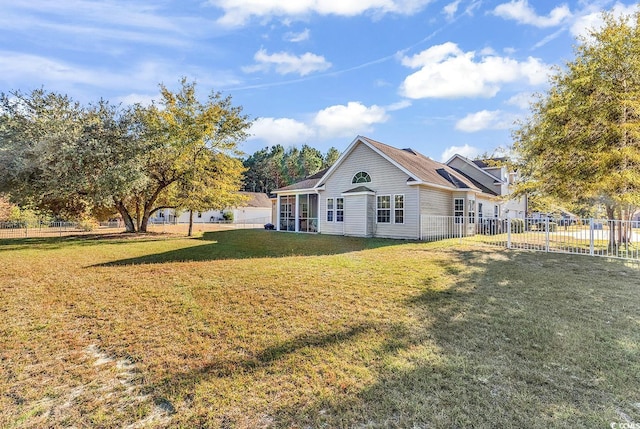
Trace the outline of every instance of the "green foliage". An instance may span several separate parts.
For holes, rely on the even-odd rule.
[[[510,219],[511,224],[510,228],[512,233],[520,233],[524,232],[525,227],[524,229],[525,224],[524,220],[519,218],[512,218],[514,219]]]
[[[261,149],[243,161],[246,171],[244,177],[244,189],[248,191],[270,193],[272,190],[292,184],[331,166],[339,158],[340,154],[336,148],[331,147],[324,156],[320,151],[305,144],[300,149],[293,147],[286,150],[280,145]]]
[[[233,212],[229,211],[227,211],[223,213],[223,217],[225,221],[232,222],[233,222],[234,218],[234,216]]]
[[[529,193],[583,207],[586,201],[605,204],[609,218],[631,212],[640,205],[640,24],[640,11],[631,16],[617,19],[608,14],[604,14],[605,26],[600,30],[591,32],[589,36],[580,39],[575,49],[575,58],[550,78],[551,88],[533,104],[531,117],[514,132],[514,151],[519,160],[519,173],[526,180],[519,188],[519,193]]]
[[[246,137],[246,129],[250,123],[240,107],[232,106],[230,97],[223,98],[219,93],[212,93],[205,103],[196,98],[195,84],[182,79],[180,90],[174,93],[161,84],[161,106],[121,108],[101,100],[96,104],[83,106],[64,95],[38,90],[26,95],[19,92],[0,95],[0,170],[8,172],[0,177],[0,192],[7,192],[22,206],[31,206],[68,218],[82,218],[91,213],[119,212],[129,232],[145,231],[149,217],[158,209],[183,207],[189,209],[210,208],[233,200],[229,195],[240,189],[242,165],[237,159],[237,143]]]

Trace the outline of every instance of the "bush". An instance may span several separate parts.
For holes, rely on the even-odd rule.
[[[229,212],[224,212],[223,215],[224,220],[229,222],[233,222],[234,218],[233,212],[227,211]]]
[[[78,227],[83,231],[87,232],[95,230],[99,225],[97,221],[95,219],[89,218],[84,218],[86,219],[81,219],[78,223]]]
[[[514,233],[520,233],[524,232],[525,224],[524,220],[519,218],[514,218],[510,220],[511,224],[511,232]]]

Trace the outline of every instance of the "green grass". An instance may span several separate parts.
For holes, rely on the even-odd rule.
[[[0,427],[274,427],[428,427],[432,428],[471,427],[609,427],[610,422],[640,421],[640,268],[636,266],[600,258],[524,252],[460,245],[456,242],[424,243],[240,230],[207,233],[196,239],[162,236],[0,240]]]

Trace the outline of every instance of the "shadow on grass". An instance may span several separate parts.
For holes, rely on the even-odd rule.
[[[134,241],[137,242],[150,242],[169,239],[170,235],[155,233],[132,234],[123,232],[121,233],[99,234],[85,234],[43,237],[13,238],[6,238],[0,239],[0,252],[7,251],[23,250],[36,248],[44,250],[51,250],[60,249],[65,247],[84,246],[96,246],[106,244],[129,244]]]
[[[261,350],[251,356],[234,359],[211,360],[201,367],[187,372],[175,374],[162,380],[157,386],[150,388],[155,397],[167,398],[171,396],[171,392],[180,391],[193,391],[194,387],[205,379],[213,377],[218,378],[231,377],[238,374],[246,374],[268,366],[305,348],[323,348],[349,341],[376,328],[373,324],[354,324],[344,329],[322,334],[303,334]]]
[[[518,427],[604,427],[624,416],[634,421],[640,420],[638,372],[640,368],[635,351],[640,348],[640,335],[637,331],[638,318],[620,317],[616,308],[640,308],[634,285],[640,283],[640,273],[621,262],[536,253],[502,252],[492,259],[483,251],[451,251],[452,262],[464,262],[468,269],[457,272],[447,288],[424,290],[404,302],[416,322],[408,329],[385,331],[385,345],[379,349],[380,362],[388,362],[376,368],[378,375],[374,383],[350,396],[337,391],[332,398],[306,402],[304,406],[280,407],[273,417],[277,427]]]
[[[316,256],[337,254],[402,244],[406,242],[399,240],[362,238],[322,235],[286,233],[260,230],[230,230],[230,231],[205,232],[201,238],[195,239],[202,244],[144,256],[124,259],[98,265],[96,266],[113,266],[145,264],[154,264],[172,262],[209,261],[214,260],[257,258],[272,258],[298,256]]]

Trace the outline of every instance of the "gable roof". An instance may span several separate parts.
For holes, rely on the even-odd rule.
[[[333,165],[327,170],[308,177],[297,183],[275,190],[274,193],[307,189],[319,189],[344,160],[353,150],[360,143],[365,145],[405,173],[409,177],[407,182],[413,184],[423,184],[453,190],[470,190],[478,192],[484,192],[497,195],[484,187],[479,187],[477,182],[465,175],[446,165],[429,158],[412,149],[399,149],[363,136],[357,136]],[[317,177],[322,173],[321,177]]]
[[[446,163],[448,166],[455,159],[457,158],[468,164],[474,168],[478,171],[494,180],[494,184],[503,184],[504,181],[492,174],[484,169],[491,166],[486,162],[492,160],[498,161],[502,160],[506,160],[506,158],[494,158],[482,160],[471,160],[459,154],[454,154]]]
[[[319,171],[312,175],[308,176],[300,181],[290,185],[277,189],[271,192],[275,193],[283,191],[289,191],[307,189],[311,189],[315,187],[328,170],[328,168]]]

